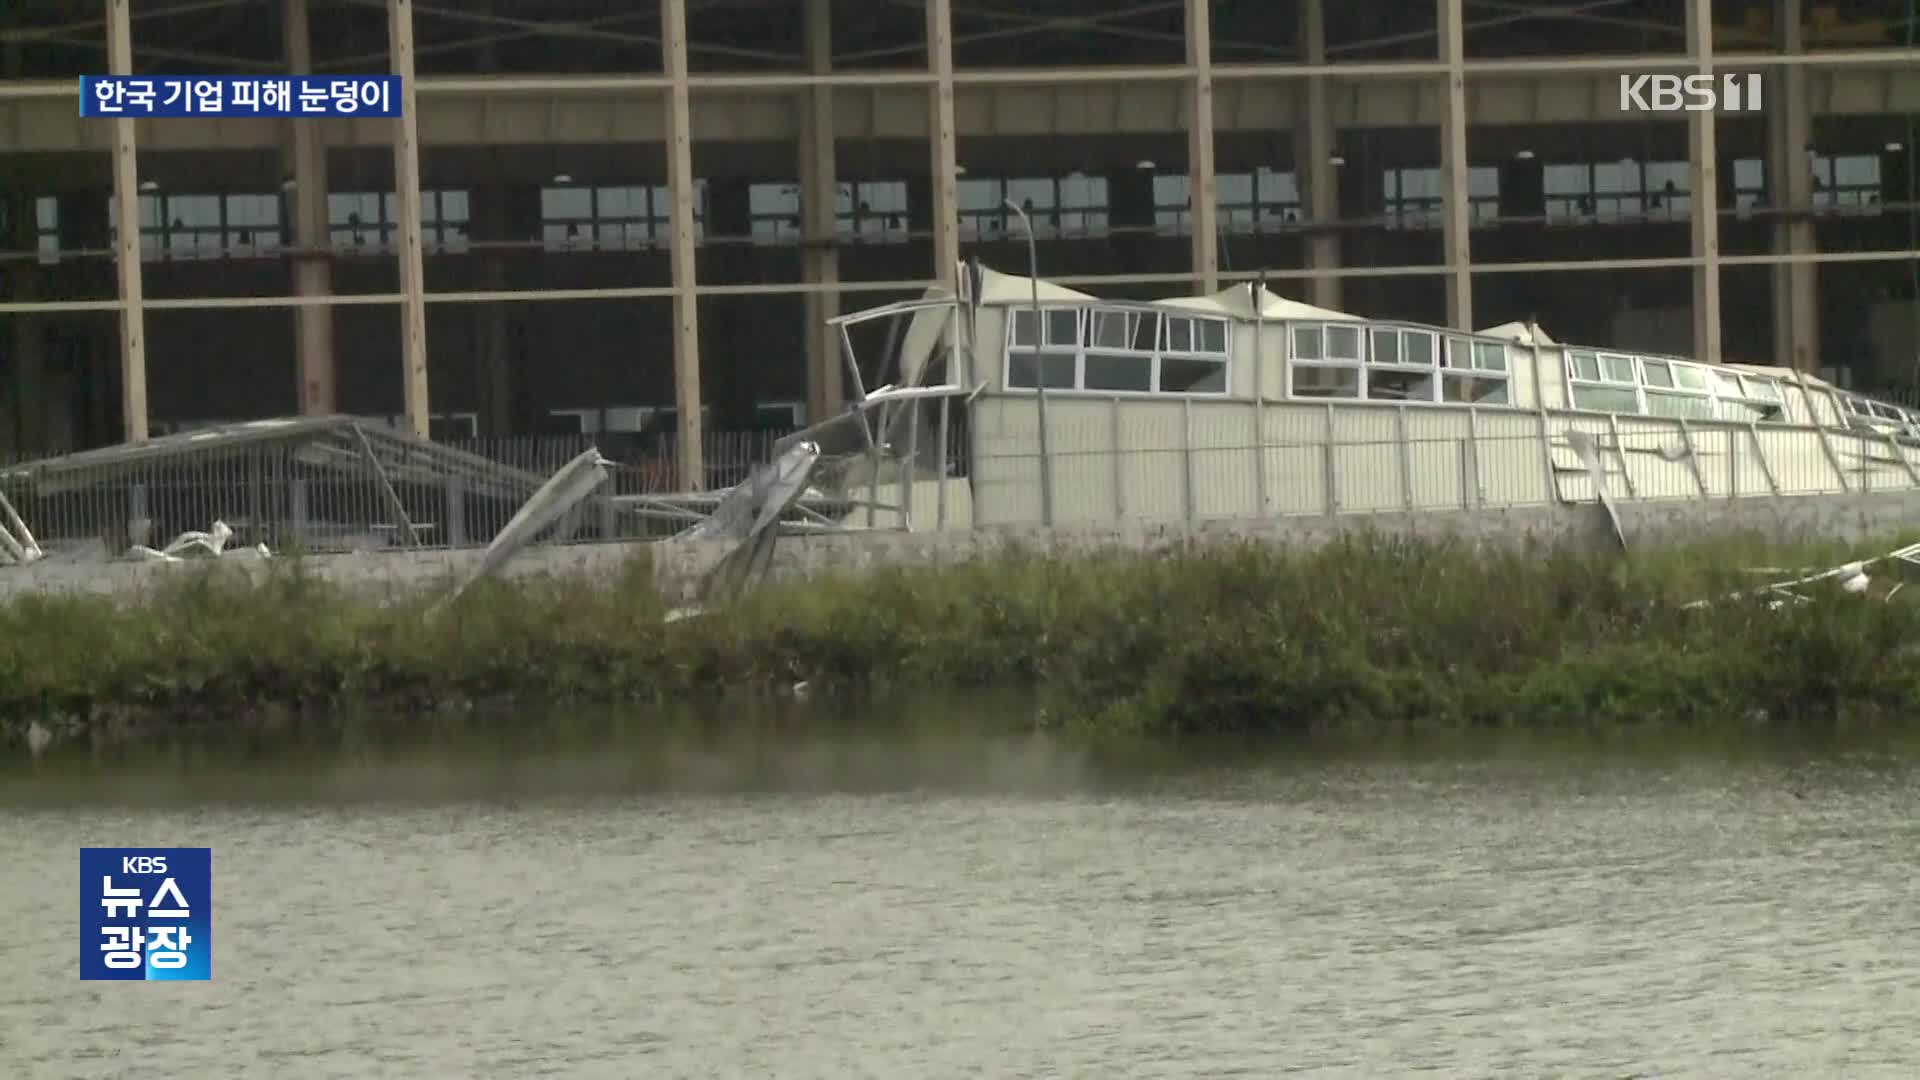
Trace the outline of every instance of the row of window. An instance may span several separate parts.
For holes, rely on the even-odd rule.
[[[1691,212],[1691,167],[1686,161],[1623,161],[1579,164],[1548,164],[1543,171],[1544,210],[1549,220],[1615,220],[1650,217],[1685,220]],[[1815,155],[1811,161],[1813,188],[1811,204],[1814,210],[1870,209],[1879,205],[1883,181],[1881,157],[1864,153],[1860,155]],[[1747,211],[1767,203],[1766,168],[1759,158],[1743,158],[1733,162],[1734,211]]]
[[[1031,309],[1009,308],[1005,385],[1010,388],[1102,392],[1144,392],[1223,395],[1229,392],[1231,324],[1224,318],[1187,315],[1134,307],[1043,307],[1037,343]],[[1289,394],[1294,397],[1491,404],[1511,403],[1505,344],[1413,328],[1330,322],[1290,324]]]
[[[1670,359],[1606,352],[1568,350],[1565,354],[1565,368],[1574,407],[1594,411],[1695,419],[1778,420],[1785,416],[1784,394],[1778,382],[1770,377]]]
[[[1062,390],[1226,394],[1229,386],[1229,321],[1223,318],[1172,314],[1149,309],[1117,307],[1042,308],[1038,336],[1032,309],[1009,309],[1005,385],[1011,388]]]
[[[149,258],[183,259],[273,253],[288,244],[282,196],[265,194],[148,194],[140,195],[143,252]],[[965,239],[1018,236],[1018,221],[1007,202],[1024,209],[1038,235],[1100,236],[1110,231],[1108,178],[1077,174],[1068,176],[997,179],[963,178],[957,182],[957,210]],[[1690,170],[1687,163],[1627,161],[1546,165],[1542,175],[1545,214],[1551,220],[1685,219],[1691,211]],[[542,241],[549,250],[640,250],[668,244],[672,199],[666,185],[560,186],[541,190]],[[1216,177],[1220,229],[1242,234],[1281,230],[1305,219],[1296,174],[1263,168]],[[835,235],[868,242],[904,242],[908,237],[909,195],[905,180],[863,180],[836,185]],[[393,245],[398,215],[393,193],[330,193],[328,203],[330,241],[336,251],[387,250]],[[1390,228],[1438,228],[1444,217],[1444,181],[1439,168],[1389,168],[1382,171],[1383,216]],[[1814,209],[1875,210],[1884,178],[1876,154],[1814,157]],[[753,183],[748,188],[749,234],[759,244],[795,244],[803,235],[800,187],[791,183]],[[422,241],[429,252],[460,252],[468,245],[470,209],[466,190],[422,192]],[[1153,176],[1155,230],[1175,236],[1191,231],[1190,179],[1182,173]],[[1477,225],[1493,224],[1501,215],[1499,168],[1479,165],[1469,169],[1469,214]],[[1767,202],[1765,167],[1758,158],[1734,161],[1734,209],[1741,212]],[[60,249],[57,199],[42,196],[35,204],[41,261],[56,262]],[[708,209],[707,181],[697,179],[693,202],[695,240],[703,239]]]
[[[1920,437],[1920,412],[1873,400],[1849,393],[1836,391],[1834,395],[1845,420],[1852,425],[1869,427],[1884,430],[1895,430],[1909,436]]]
[[[1423,329],[1357,323],[1292,323],[1288,393],[1294,397],[1500,405],[1511,403],[1506,344]]]

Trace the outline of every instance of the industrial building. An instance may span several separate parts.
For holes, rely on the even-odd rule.
[[[16,0],[0,9],[0,274],[0,454],[29,458],[226,421],[302,413],[395,417],[425,434],[507,436],[563,431],[663,433],[686,485],[701,484],[710,433],[795,425],[837,407],[846,391],[835,313],[951,287],[964,259],[1024,274],[1029,220],[1042,277],[1107,298],[1207,295],[1262,274],[1272,293],[1361,316],[1468,330],[1533,319],[1562,341],[1792,369],[1894,397],[1920,380],[1917,0],[1028,0],[457,0]],[[108,72],[241,75],[304,72],[412,75],[405,120],[79,119],[75,77]],[[1759,109],[1654,113],[1630,107],[1619,83],[1638,74],[1758,75]],[[137,214],[137,240],[114,227]]]

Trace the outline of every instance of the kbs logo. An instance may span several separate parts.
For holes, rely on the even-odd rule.
[[[1624,112],[1702,112],[1706,111],[1761,112],[1763,99],[1762,80],[1759,74],[1726,74],[1717,78],[1706,75],[1637,74],[1619,76],[1619,109]]]
[[[82,980],[189,981],[211,979],[211,864],[209,848],[81,848],[80,853],[80,976]]]

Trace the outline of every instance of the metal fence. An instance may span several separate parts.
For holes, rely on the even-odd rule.
[[[1405,407],[1363,403],[1267,405],[1262,416],[1246,402],[1059,400],[1047,425],[1049,485],[1044,484],[1032,401],[983,398],[974,422],[982,434],[971,481],[972,525],[1047,523],[1045,492],[1051,488],[1053,524],[1121,521],[1203,521],[1254,515],[1325,515],[1518,507],[1595,500],[1594,482],[1567,435],[1583,431],[1599,446],[1607,493],[1617,500],[1715,499],[1920,490],[1920,445],[1884,432],[1716,420],[1618,416],[1563,410]]]
[[[592,444],[614,461],[608,483],[555,532],[563,540],[638,538],[670,534],[678,525],[614,513],[614,496],[663,494],[680,489],[673,439],[576,435],[444,440],[434,448],[457,460],[471,454],[471,466],[454,471],[406,450],[362,457],[327,446],[261,441],[219,452],[64,471],[52,478],[22,473],[0,476],[0,489],[48,550],[82,548],[97,542],[114,556],[137,544],[159,547],[184,531],[209,529],[215,519],[226,522],[237,545],[263,543],[276,550],[333,551],[405,546],[458,547],[484,544],[506,523],[536,486]],[[713,432],[704,439],[704,460],[709,489],[736,483],[767,458],[781,431]]]
[[[1417,409],[1375,405],[1290,403],[1254,409],[1251,402],[1108,401],[1061,399],[1048,423],[1053,524],[1207,520],[1254,515],[1312,515],[1512,507],[1593,500],[1593,481],[1565,436],[1585,430],[1601,448],[1607,489],[1615,499],[1688,499],[1920,489],[1920,447],[1884,434],[1819,428],[1511,409]],[[86,548],[116,556],[135,543],[158,547],[180,533],[225,520],[238,544],[264,543],[274,550],[334,551],[406,546],[459,547],[486,544],[544,479],[592,444],[613,461],[609,482],[558,526],[549,539],[566,542],[663,537],[686,523],[618,512],[620,497],[669,494],[679,489],[674,439],[603,434],[452,440],[426,447],[393,444],[361,456],[338,445],[259,443],[197,457],[115,466],[109,476],[72,468],[52,478],[21,472],[0,474],[0,487],[47,549]],[[1032,400],[985,396],[956,415],[944,456],[926,442],[911,472],[914,529],[1043,523],[1041,460]],[[738,483],[769,458],[784,431],[709,432],[703,446],[708,491]],[[854,495],[895,484],[892,469],[858,483]],[[872,508],[847,519],[853,528],[875,523]]]

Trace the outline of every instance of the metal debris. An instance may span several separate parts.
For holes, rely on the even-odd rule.
[[[516,554],[530,544],[541,531],[558,520],[586,498],[608,478],[607,467],[612,463],[595,448],[589,448],[570,461],[539,487],[488,546],[472,571],[441,603],[452,602],[476,581],[496,571]]]
[[[4,512],[5,520],[0,523],[0,545],[16,564],[27,564],[43,558],[44,553],[4,492],[0,492],[0,511]]]
[[[1597,500],[1605,514],[1615,540],[1624,552],[1627,547],[1624,532],[1615,506],[1608,490],[1607,473],[1601,458],[1598,444],[1588,432],[1574,430],[1566,433],[1566,440],[1579,456],[1586,469],[1597,496]]]
[[[181,562],[192,558],[246,556],[269,557],[271,553],[264,543],[228,550],[226,545],[233,535],[233,531],[224,520],[215,520],[207,531],[190,530],[182,533],[164,548],[157,550],[143,544],[132,544],[126,553],[130,557],[152,561]]]
[[[1747,571],[1757,573],[1787,573],[1793,576],[1766,584],[1757,589],[1737,592],[1715,599],[1696,600],[1682,606],[1686,609],[1705,608],[1717,602],[1765,598],[1770,609],[1778,610],[1791,604],[1811,603],[1813,599],[1800,590],[1807,586],[1823,582],[1835,582],[1846,595],[1869,596],[1873,580],[1866,570],[1877,565],[1901,563],[1920,567],[1920,542],[1867,559],[1851,561],[1827,569],[1814,571],[1784,571],[1777,568],[1755,568]],[[1888,602],[1903,586],[1905,582],[1898,582],[1882,598]]]

